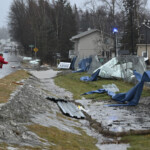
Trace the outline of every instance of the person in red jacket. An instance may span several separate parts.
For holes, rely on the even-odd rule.
[[[8,62],[6,61],[4,61],[3,55],[4,54],[0,53],[0,68],[4,67],[3,66],[3,64],[8,64]]]

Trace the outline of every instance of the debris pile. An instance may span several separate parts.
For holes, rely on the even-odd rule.
[[[127,81],[129,81],[133,80],[133,71],[135,70],[140,73],[143,74],[146,70],[146,66],[144,60],[144,58],[136,56],[121,56],[113,58],[112,59],[94,71],[94,72],[98,70],[99,68],[100,70],[99,76],[103,78],[112,78],[123,79]]]

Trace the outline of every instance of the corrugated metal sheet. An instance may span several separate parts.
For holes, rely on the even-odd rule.
[[[72,117],[80,119],[81,118],[85,118],[85,116],[82,112],[82,111],[78,109],[78,108],[75,104],[71,102],[66,102],[60,101],[57,103],[60,108],[64,114],[68,115]]]
[[[73,102],[69,102],[65,100],[61,99],[57,99],[53,97],[47,97],[46,99],[50,100],[56,103],[57,103],[57,104],[61,110],[64,114],[74,118],[79,118],[77,119],[84,118],[85,118],[85,116],[82,112],[82,111],[78,109],[78,108]]]

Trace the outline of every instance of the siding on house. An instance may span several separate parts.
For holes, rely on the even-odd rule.
[[[138,56],[142,56],[146,58],[147,58],[146,55],[146,44],[147,46],[147,54],[149,61],[147,62],[150,62],[150,27],[146,25],[142,25],[140,28],[139,37],[138,41],[139,43],[137,45],[137,54]]]
[[[107,36],[103,37],[106,39],[103,39],[101,35],[99,30],[93,29],[89,31],[87,31],[72,37],[71,39],[74,43],[74,45],[75,55],[79,56],[83,58],[88,57],[91,55],[98,55],[101,53],[99,52],[106,51],[111,51],[109,50],[113,48],[113,43],[114,45],[113,39]]]
[[[78,42],[78,46],[76,50],[79,56],[80,55],[82,57],[87,57],[91,55],[95,55],[98,51],[99,49],[98,44],[98,40],[100,35],[97,33],[92,33],[86,36],[83,37],[85,38],[80,38],[80,40]]]
[[[138,49],[137,50],[137,55],[139,56],[143,56],[144,57],[143,53],[146,52],[146,44],[137,44]],[[149,61],[150,59],[150,44],[147,44],[147,50]]]

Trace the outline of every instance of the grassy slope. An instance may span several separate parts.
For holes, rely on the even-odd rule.
[[[129,136],[123,137],[121,141],[126,143],[130,143],[131,147],[127,149],[130,150],[150,150],[150,135],[140,135],[136,136],[132,135],[134,136]]]
[[[98,149],[95,145],[97,141],[98,140],[96,140],[89,136],[83,131],[81,129],[77,129],[79,130],[81,135],[73,134],[74,133],[65,132],[60,130],[55,127],[46,127],[38,125],[32,125],[27,127],[34,132],[40,137],[45,139],[51,143],[51,145],[50,146],[46,146],[45,148],[49,148],[51,150],[98,150]]]
[[[84,82],[80,81],[80,77],[82,76],[86,76],[88,74],[82,73],[78,73],[74,74],[70,74],[62,75],[61,74],[55,78],[55,83],[60,86],[68,90],[74,94],[74,99],[78,99],[81,98],[80,94],[93,90],[95,90],[103,87],[101,86],[107,84],[112,84],[112,83],[116,84],[120,91],[121,92],[126,92],[134,86],[133,84],[127,83],[123,81],[119,80],[113,80],[99,79],[98,81],[92,82]],[[142,135],[136,136],[132,135],[134,136],[127,136],[123,137],[121,141],[126,143],[130,143],[131,147],[127,149],[130,150],[150,150],[150,135]],[[107,94],[94,94],[85,96],[87,98],[97,99],[102,100],[106,100],[111,98],[106,95]],[[142,97],[145,97],[150,96],[150,89],[146,88],[145,87],[142,93]]]
[[[133,84],[124,82],[125,81],[120,80],[102,79],[97,80],[99,81],[89,82],[80,81],[80,77],[88,75],[84,73],[70,73],[72,74],[61,75],[61,74],[56,77],[55,79],[55,83],[61,87],[62,87],[69,91],[73,93],[74,97],[74,99],[78,99],[81,98],[81,94],[82,94],[89,91],[96,90],[102,88],[102,85],[111,84],[113,83],[116,84],[119,89],[121,93],[124,92],[126,92],[134,86]],[[96,99],[101,100],[107,100],[111,98],[105,94],[93,94],[84,96],[86,98]],[[150,96],[150,89],[144,88],[144,90],[142,94],[143,97]]]

